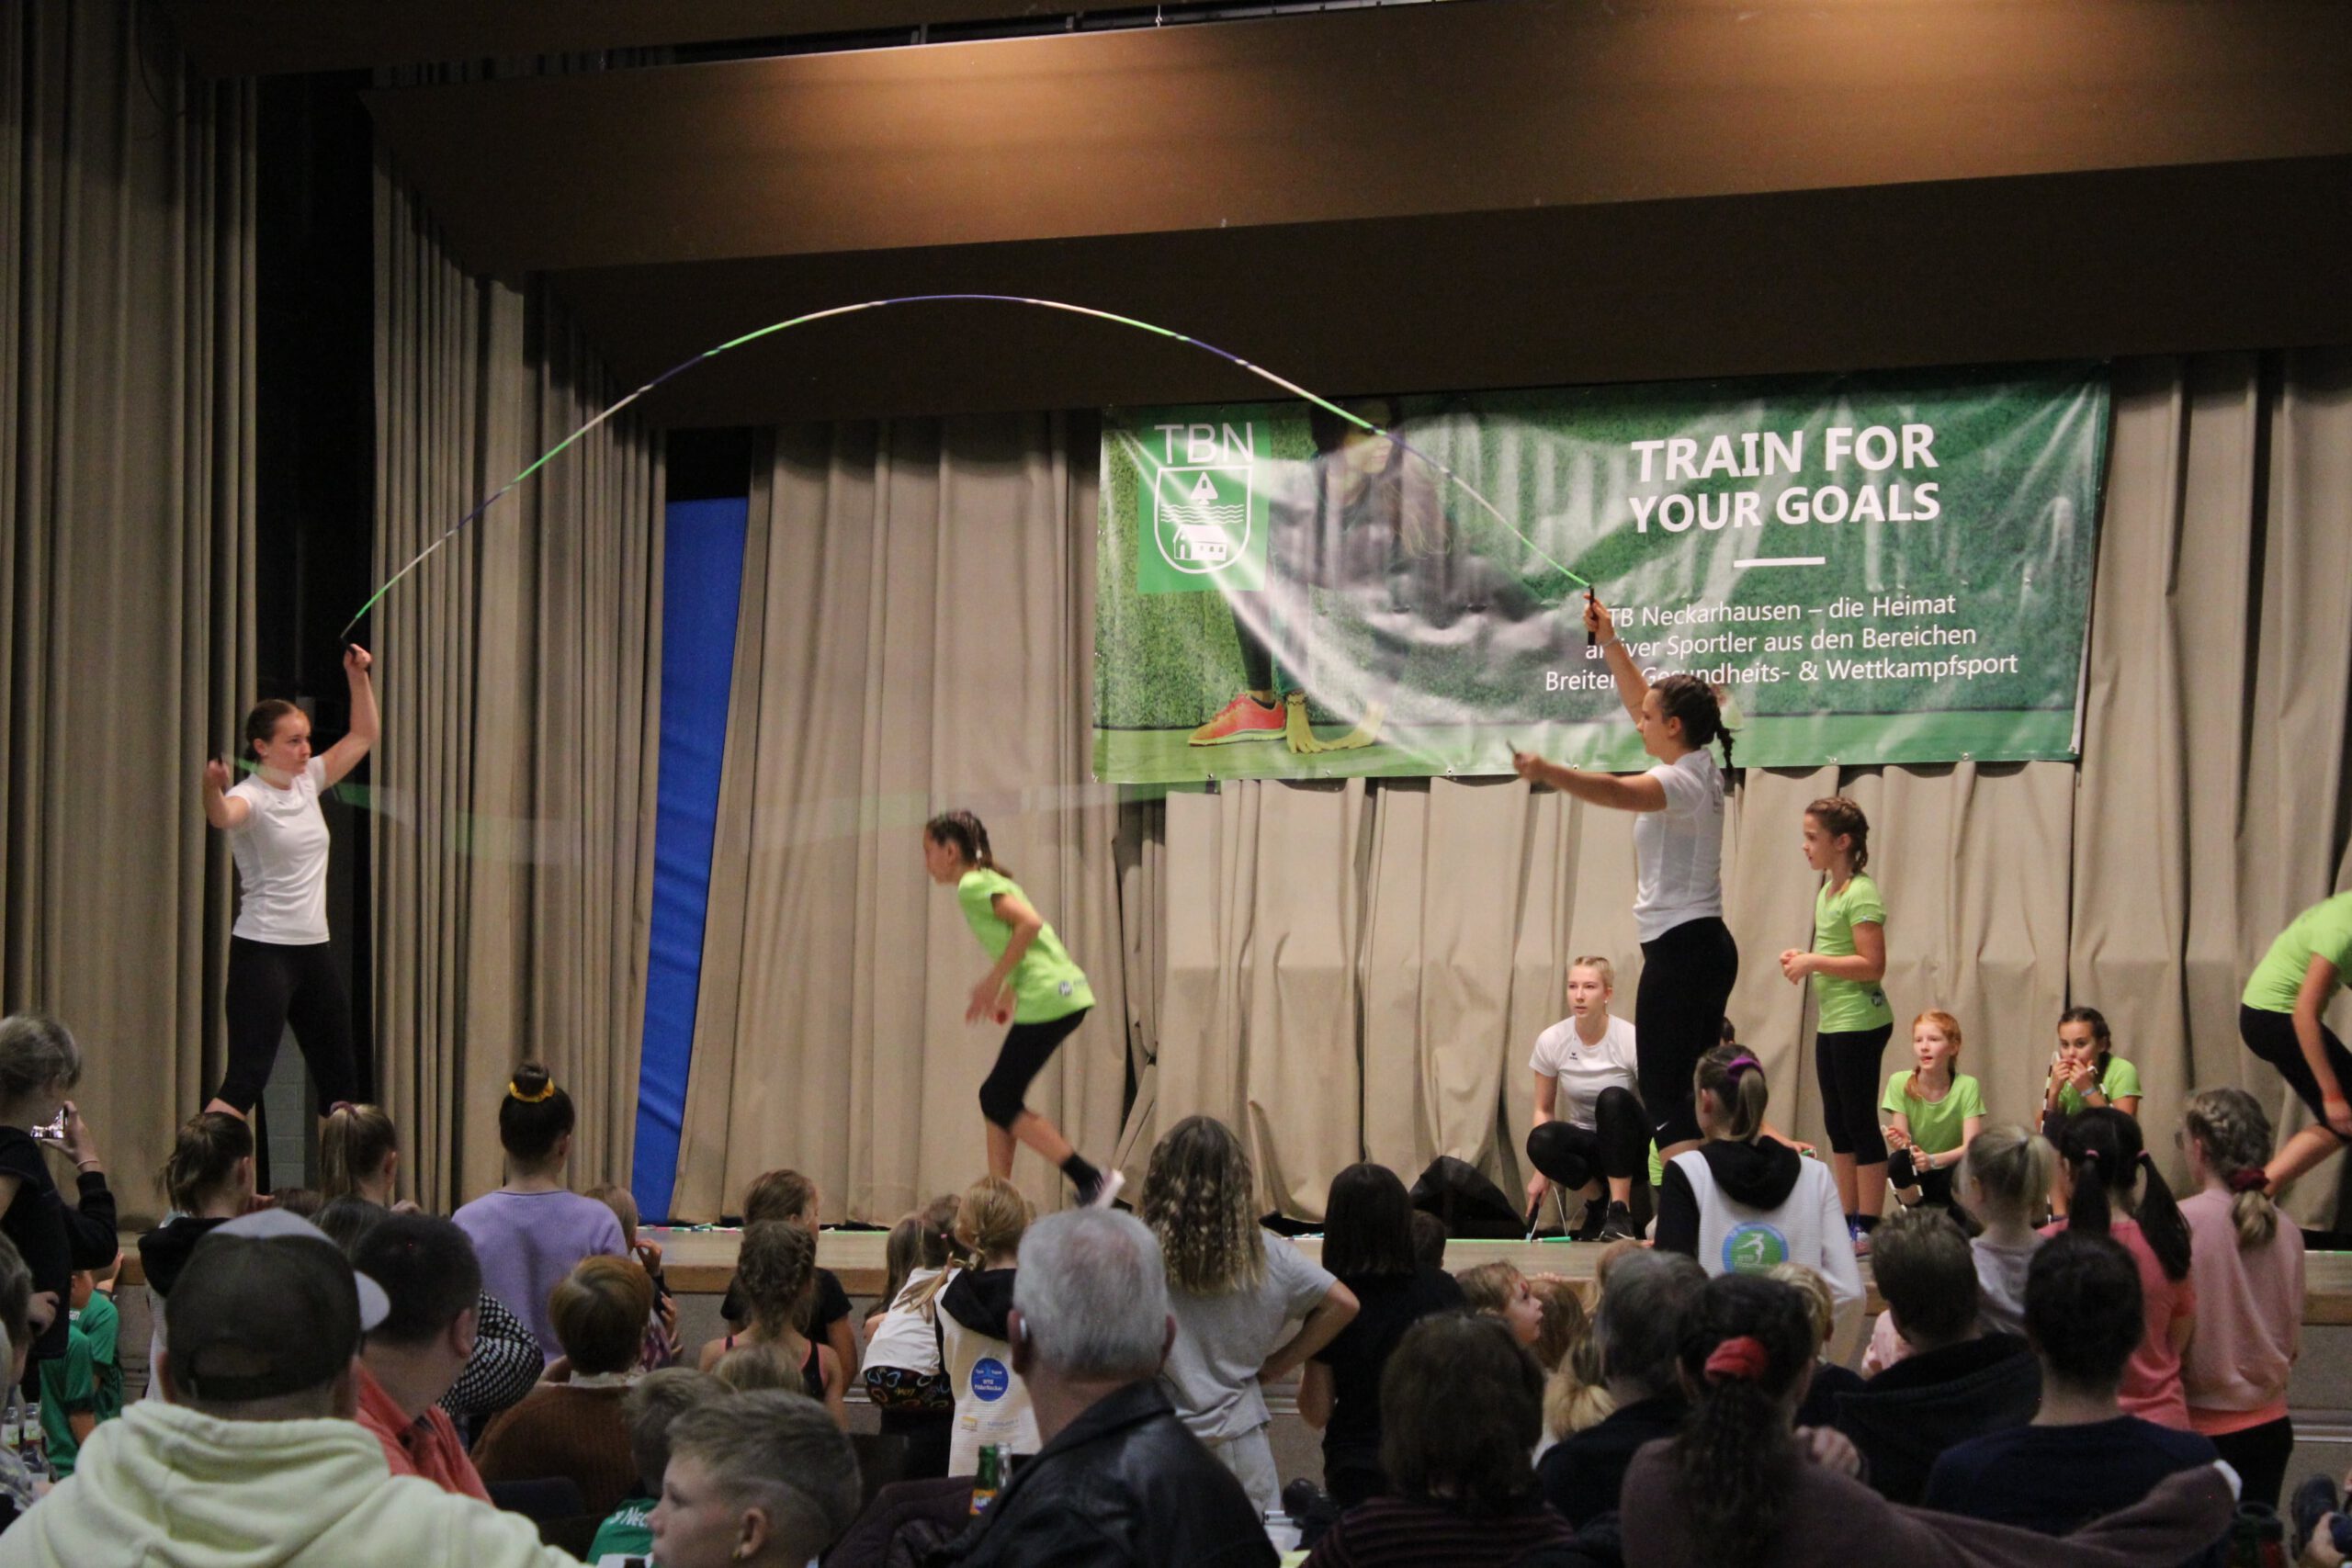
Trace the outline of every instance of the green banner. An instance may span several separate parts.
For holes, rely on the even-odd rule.
[[[1349,406],[1396,438],[1374,436],[1326,412],[1291,403],[1110,411],[1102,434],[1096,641],[1096,775],[1106,782],[1163,784],[1221,778],[1508,773],[1513,745],[1583,766],[1644,767],[1640,740],[1582,626],[1585,578],[1612,610],[1634,659],[1648,674],[1696,671],[1723,689],[1744,766],[2073,758],[2109,412],[2104,369],[2076,367],[1380,399]]]

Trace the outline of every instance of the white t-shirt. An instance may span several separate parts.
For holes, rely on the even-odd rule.
[[[940,1343],[935,1325],[936,1292],[928,1299],[929,1312],[907,1303],[914,1292],[944,1272],[941,1269],[919,1268],[910,1272],[896,1301],[887,1311],[868,1340],[863,1359],[863,1366],[897,1369],[922,1375],[936,1375],[942,1369]]]
[[[255,773],[223,793],[249,803],[249,816],[230,836],[241,892],[240,910],[232,928],[232,936],[278,945],[312,945],[329,942],[325,893],[330,833],[318,803],[325,774],[325,759],[316,756],[287,789],[275,788]]]
[[[1634,907],[1638,940],[1646,942],[1690,920],[1722,915],[1721,856],[1724,813],[1724,783],[1712,752],[1702,748],[1687,753],[1674,763],[1654,766],[1645,775],[1660,783],[1668,804],[1663,811],[1638,813],[1634,830],[1637,862],[1637,893]]]
[[[1633,1021],[1611,1015],[1598,1044],[1587,1045],[1577,1032],[1575,1018],[1566,1018],[1538,1034],[1529,1066],[1536,1073],[1557,1080],[1559,1092],[1555,1101],[1555,1114],[1575,1126],[1589,1129],[1596,1125],[1595,1105],[1602,1089],[1618,1086],[1638,1094],[1636,1036]]]

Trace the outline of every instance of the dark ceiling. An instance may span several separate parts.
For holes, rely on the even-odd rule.
[[[719,62],[371,93],[380,140],[469,268],[505,276],[546,270],[625,378],[635,382],[766,321],[887,294],[981,291],[1053,296],[1166,323],[1329,391],[1571,383],[2352,341],[2352,294],[2339,286],[2352,225],[2352,8],[2331,0],[1482,0],[1193,26]],[[870,313],[735,352],[648,400],[654,419],[707,423],[1252,395],[1255,386],[1198,352],[1048,313],[970,304]],[[307,6],[289,0],[176,0],[174,11],[199,60],[345,64],[391,59],[393,14],[404,59],[679,41],[853,10],[902,21],[1019,6],[646,4]],[[301,40],[288,11],[375,19],[326,28]]]

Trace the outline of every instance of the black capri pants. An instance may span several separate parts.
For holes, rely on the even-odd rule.
[[[1816,1037],[1816,1066],[1830,1145],[1835,1155],[1850,1155],[1860,1167],[1885,1163],[1887,1152],[1879,1118],[1880,1064],[1893,1030],[1892,1022],[1866,1031],[1821,1032]]]
[[[1640,1173],[1645,1162],[1650,1128],[1639,1099],[1621,1086],[1604,1089],[1595,1100],[1594,1126],[1587,1129],[1559,1119],[1532,1128],[1526,1143],[1527,1156],[1540,1172],[1565,1190],[1577,1190],[1599,1178],[1630,1179]]]
[[[1641,1095],[1661,1149],[1702,1137],[1694,1112],[1692,1075],[1702,1055],[1721,1043],[1724,1011],[1739,968],[1736,940],[1719,917],[1702,917],[1672,928],[1656,939],[1641,943],[1645,961],[1637,987],[1634,1017]]]
[[[358,1080],[349,1003],[329,943],[288,945],[232,937],[225,991],[228,1065],[216,1098],[247,1114],[259,1099],[271,1073],[282,1033],[290,1025],[312,1079],[317,1113],[323,1117],[337,1101],[356,1101],[367,1098]]]
[[[1040,1022],[1013,1024],[1003,1041],[996,1063],[979,1089],[978,1100],[988,1122],[1009,1131],[1025,1109],[1025,1091],[1063,1041],[1080,1026],[1090,1009],[1080,1009],[1061,1018]]]
[[[2303,1055],[2291,1014],[2270,1011],[2242,1004],[2239,1021],[2242,1040],[2254,1055],[2274,1066],[2311,1111],[2320,1128],[2327,1131],[2322,1089]],[[2323,1022],[2321,1032],[2324,1052],[2343,1090],[2352,1095],[2352,1055]]]

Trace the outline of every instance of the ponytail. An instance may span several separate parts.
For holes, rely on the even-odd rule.
[[[965,863],[1011,878],[1012,872],[994,858],[987,829],[979,818],[969,810],[956,809],[935,816],[925,824],[924,833],[932,841],[955,848]]]
[[[320,1167],[318,1183],[322,1203],[356,1194],[362,1179],[374,1177],[398,1147],[396,1130],[390,1115],[379,1106],[342,1101],[332,1108],[319,1134]]]
[[[2272,1150],[2272,1129],[2257,1100],[2241,1089],[2228,1088],[2202,1090],[2192,1096],[2183,1116],[2186,1132],[2199,1146],[2206,1166],[2232,1191],[2232,1216],[2241,1250],[2265,1247],[2278,1234],[2278,1212],[2267,1190],[2267,1164]]]
[[[2134,1219],[2166,1277],[2176,1282],[2188,1277],[2190,1249],[2188,1226],[2159,1169],[2146,1153],[2136,1121],[2109,1106],[2084,1110],[2069,1120],[2061,1134],[2060,1152],[2067,1164],[2075,1184],[2069,1208],[2069,1228],[2102,1235],[2110,1233],[2112,1209],[2120,1206]],[[2131,1199],[2136,1186],[2140,1189],[2136,1210]]]
[[[1712,1049],[1702,1055],[1693,1074],[1694,1093],[1700,1089],[1712,1093],[1728,1119],[1724,1136],[1733,1141],[1753,1141],[1763,1129],[1769,1098],[1769,1086],[1759,1061],[1742,1045],[1724,1044]]]
[[[1685,1312],[1679,1351],[1679,1365],[1692,1393],[1691,1416],[1671,1447],[1675,1500],[1687,1514],[1694,1537],[1710,1542],[1711,1554],[1729,1562],[1769,1557],[1787,1506],[1799,1460],[1788,1420],[1787,1397],[1814,1358],[1814,1333],[1809,1309],[1796,1288],[1759,1276],[1730,1274],[1711,1279]]]
[[[193,1215],[206,1198],[220,1193],[233,1179],[239,1162],[252,1157],[255,1148],[251,1127],[243,1118],[225,1112],[204,1112],[189,1119],[180,1127],[172,1151],[157,1179],[174,1209]]]
[[[2054,1153],[2049,1142],[2025,1128],[2007,1123],[1985,1126],[1968,1145],[1962,1160],[1962,1170],[1978,1185],[1985,1208],[2003,1219],[2030,1220],[2047,1198],[2051,1190]]]

